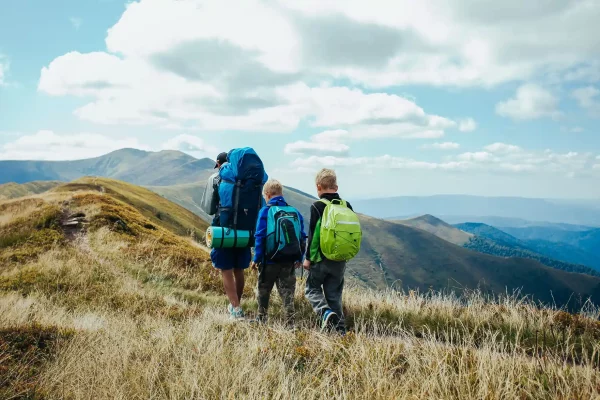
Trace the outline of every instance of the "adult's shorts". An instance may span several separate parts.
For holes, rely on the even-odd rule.
[[[251,252],[250,248],[217,248],[211,250],[211,258],[213,266],[214,267],[221,270],[242,269],[246,269],[249,267],[251,260]]]

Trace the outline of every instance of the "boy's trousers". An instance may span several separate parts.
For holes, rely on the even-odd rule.
[[[320,262],[311,265],[306,283],[305,291],[305,295],[316,313],[321,317],[325,310],[329,309],[336,313],[340,319],[337,328],[339,330],[345,330],[345,320],[342,307],[342,298],[344,283],[344,275],[346,267],[346,262],[338,262],[324,259]]]

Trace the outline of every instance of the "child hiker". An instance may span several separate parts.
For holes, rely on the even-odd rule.
[[[283,187],[279,181],[271,179],[266,182],[263,189],[263,196],[267,205],[260,210],[255,233],[255,252],[252,267],[259,270],[257,291],[258,301],[258,315],[255,322],[264,324],[267,320],[270,295],[275,283],[284,306],[286,323],[289,327],[294,327],[294,299],[296,282],[295,269],[300,267],[306,247],[306,237],[303,218],[299,211],[287,204],[283,196]]]
[[[306,283],[305,292],[306,297],[321,320],[321,329],[330,331],[335,330],[344,335],[346,331],[345,322],[342,306],[342,296],[344,284],[344,275],[346,268],[346,261],[354,257],[360,249],[361,235],[360,223],[350,204],[339,197],[338,192],[337,178],[335,172],[330,169],[323,169],[316,175],[316,187],[319,198],[311,207],[307,254],[303,266],[309,273]]]

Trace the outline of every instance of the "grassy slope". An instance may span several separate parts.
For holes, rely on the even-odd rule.
[[[328,398],[375,399],[454,398],[591,398],[600,395],[600,374],[596,355],[600,336],[597,311],[589,308],[586,315],[571,315],[555,310],[538,310],[529,303],[510,298],[490,300],[475,292],[465,298],[435,294],[378,293],[349,288],[345,295],[346,314],[353,333],[343,338],[317,333],[300,283],[296,295],[298,332],[283,330],[278,296],[273,296],[272,326],[260,327],[228,321],[219,279],[213,275],[205,252],[168,229],[172,224],[144,217],[147,208],[136,198],[143,190],[103,180],[104,193],[84,181],[35,198],[0,203],[1,214],[12,216],[0,224],[0,242],[11,246],[2,248],[2,254],[28,253],[26,257],[5,260],[0,266],[0,398],[199,398]],[[88,224],[77,236],[69,237],[60,225],[66,216],[83,214]],[[242,305],[252,314],[257,305],[248,295]],[[248,270],[247,296],[256,282],[254,274]],[[55,237],[40,248],[40,238]],[[55,234],[39,235],[46,230]]]
[[[23,184],[12,183],[0,184],[0,200],[13,199],[41,193],[45,192],[63,183],[59,181],[35,181]]]
[[[163,226],[180,235],[195,235],[198,237],[202,237],[208,225],[208,223],[192,212],[166,199],[147,189],[120,181],[104,178],[83,178],[73,182],[57,187],[54,192],[91,191],[103,193],[126,203],[134,207],[139,211],[147,218],[156,223]]]
[[[461,246],[468,242],[473,235],[467,232],[465,232],[431,215],[425,215],[407,220],[394,220],[393,222],[399,223],[403,225],[409,226],[423,230],[433,234],[440,238],[457,245]]]

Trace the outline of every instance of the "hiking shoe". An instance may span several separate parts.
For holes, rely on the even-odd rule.
[[[257,316],[257,317],[249,321],[251,325],[266,325],[267,322],[267,318],[262,316]]]
[[[240,320],[245,318],[244,310],[240,307],[234,307],[230,305],[231,306],[227,308],[230,312],[230,319],[233,320]]]
[[[323,314],[321,327],[321,331],[330,331],[336,327],[338,322],[339,322],[339,318],[337,314],[331,310],[327,309]]]

